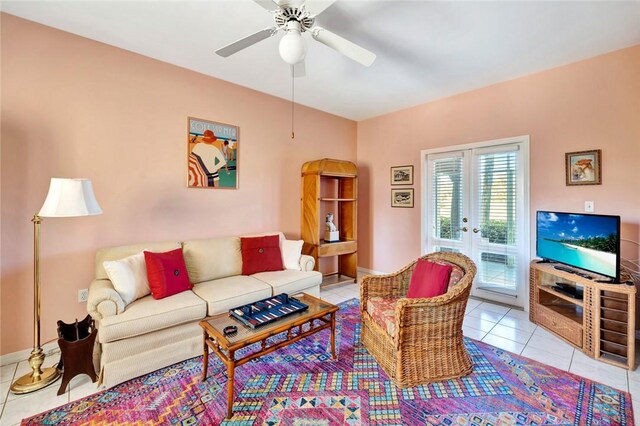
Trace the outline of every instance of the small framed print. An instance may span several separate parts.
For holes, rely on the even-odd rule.
[[[414,207],[414,188],[406,188],[404,189],[391,189],[391,207],[412,208]]]
[[[601,150],[592,150],[590,151],[571,152],[565,154],[566,186],[583,185],[601,185]]]
[[[391,185],[413,185],[413,165],[406,166],[397,166],[391,167]]]

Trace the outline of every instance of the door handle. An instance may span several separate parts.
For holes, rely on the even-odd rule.
[[[468,230],[468,229],[466,226],[459,229],[463,231],[463,232],[467,232]]]
[[[477,228],[473,228],[472,232],[475,233],[477,233],[481,230]]]
[[[468,220],[465,216],[462,220],[463,223],[467,223],[468,221]]]

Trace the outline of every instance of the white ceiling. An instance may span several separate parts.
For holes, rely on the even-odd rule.
[[[307,42],[306,76],[295,80],[296,102],[354,120],[361,120],[542,70],[569,63],[640,43],[640,2],[579,1],[500,1],[456,2],[339,0],[319,16],[316,23],[376,53],[378,57],[371,67],[366,68],[304,35]],[[291,99],[291,71],[278,55],[279,34],[225,59],[214,54],[215,49],[273,24],[271,14],[251,0],[205,1],[26,1],[2,1],[1,8],[5,12],[280,97]]]

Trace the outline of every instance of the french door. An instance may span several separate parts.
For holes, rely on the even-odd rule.
[[[423,177],[423,252],[443,251],[460,252],[474,260],[478,269],[472,290],[472,295],[521,307],[526,306],[527,267],[529,260],[528,155],[528,137],[520,137],[469,145],[450,150],[433,150],[423,151],[424,170]]]

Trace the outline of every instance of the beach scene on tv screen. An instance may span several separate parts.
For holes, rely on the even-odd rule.
[[[617,252],[617,218],[605,216],[592,216],[576,214],[568,214],[548,212],[538,212],[537,223],[538,223],[537,250],[538,256],[568,264],[604,275],[616,278]]]

